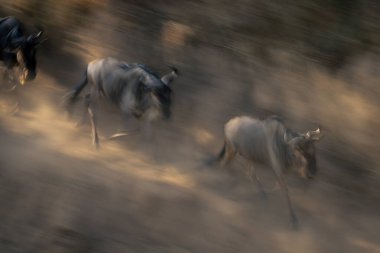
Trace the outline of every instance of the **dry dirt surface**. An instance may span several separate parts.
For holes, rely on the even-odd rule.
[[[271,172],[261,167],[259,171],[268,191],[268,198],[263,200],[243,173],[233,173],[202,165],[205,150],[200,148],[173,123],[168,126],[158,126],[155,148],[138,133],[113,141],[103,141],[98,151],[91,146],[89,124],[79,128],[75,126],[75,120],[67,120],[60,104],[60,98],[65,91],[50,77],[41,73],[35,81],[22,88],[19,93],[22,109],[17,115],[10,115],[11,97],[6,93],[1,94],[0,134],[0,252],[8,253],[19,252],[113,252],[171,252],[175,253],[196,252],[218,253],[229,252],[287,252],[291,253],[338,252],[380,252],[379,235],[380,224],[378,203],[362,195],[339,188],[318,178],[308,182],[292,177],[288,178],[289,188],[301,223],[298,231],[289,228],[286,201],[274,181]],[[102,138],[118,128],[118,124],[110,124],[115,111],[110,108],[111,113],[103,113],[100,125]],[[232,167],[241,168],[244,163],[236,162]],[[320,166],[329,166],[322,162]]]

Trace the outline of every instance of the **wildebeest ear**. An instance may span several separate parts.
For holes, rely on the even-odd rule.
[[[169,67],[173,70],[171,72],[165,75],[161,78],[161,81],[166,85],[168,85],[174,80],[178,77],[178,73],[179,73],[177,68],[173,67]]]

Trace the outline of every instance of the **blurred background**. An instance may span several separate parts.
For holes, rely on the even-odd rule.
[[[25,23],[30,33],[43,26],[47,40],[40,48],[37,55],[39,71],[36,80],[19,90],[24,105],[20,116],[12,117],[1,111],[0,184],[0,248],[2,252],[84,252],[373,252],[379,252],[380,142],[379,62],[380,58],[380,2],[375,0],[345,0],[286,1],[274,0],[193,0],[189,1],[101,0],[0,0],[0,17],[14,15]],[[156,124],[159,150],[143,145],[140,137],[132,135],[114,142],[106,142],[98,152],[92,149],[89,127],[75,128],[75,122],[66,120],[59,101],[62,95],[80,80],[88,61],[110,55],[127,61],[143,63],[160,73],[165,73],[171,64],[180,70],[180,78],[173,83],[174,97],[173,118],[171,122]],[[279,190],[273,190],[268,200],[262,201],[242,171],[245,165],[234,163],[230,172],[205,167],[200,164],[203,158],[217,153],[223,142],[223,126],[229,118],[239,115],[249,115],[262,118],[274,114],[282,116],[289,127],[302,132],[321,126],[325,136],[318,144],[319,174],[314,182],[305,182],[290,175],[289,187],[302,223],[301,231],[290,231],[286,225],[286,205]],[[106,105],[99,122],[101,135],[105,136],[119,128],[120,118],[116,109]],[[264,168],[259,171],[269,190],[276,186],[270,171]],[[1,105],[6,109],[9,98],[3,93]]]

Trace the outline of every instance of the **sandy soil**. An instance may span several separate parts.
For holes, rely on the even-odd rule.
[[[88,124],[80,128],[75,128],[75,120],[68,121],[59,105],[60,98],[64,91],[51,76],[41,73],[36,81],[20,90],[21,111],[16,117],[9,114],[11,100],[8,94],[1,95],[0,133],[0,252],[177,252],[303,252],[380,252],[378,230],[380,226],[378,201],[335,186],[319,178],[309,182],[290,176],[288,180],[291,194],[301,223],[299,230],[292,230],[288,225],[288,214],[284,198],[276,186],[270,171],[262,167],[259,171],[268,190],[268,198],[264,200],[240,170],[244,163],[236,162],[232,167],[236,169],[228,172],[202,166],[202,161],[206,153],[214,153],[198,143],[194,135],[207,140],[207,133],[200,132],[190,134],[174,122],[157,126],[156,149],[137,133],[114,141],[102,141],[100,150],[93,150]],[[103,137],[118,129],[117,117],[111,107],[101,118],[101,133]],[[320,166],[325,167],[330,165],[322,161]],[[131,128],[139,125],[131,121]]]

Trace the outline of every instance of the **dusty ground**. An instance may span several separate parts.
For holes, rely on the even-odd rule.
[[[137,29],[124,20],[126,11],[116,8],[116,12],[100,11],[90,26],[78,31],[62,31],[70,39],[58,51],[54,42],[42,49],[38,59],[40,70],[36,80],[19,90],[22,111],[14,117],[9,112],[13,103],[11,94],[0,93],[0,252],[113,252],[205,252],[209,253],[238,252],[287,252],[291,253],[338,252],[380,252],[379,190],[373,182],[378,180],[379,121],[372,115],[379,115],[377,58],[359,66],[354,65],[347,82],[318,71],[307,72],[304,61],[296,62],[292,59],[277,62],[277,67],[234,62],[220,51],[184,45],[174,45],[177,50],[166,48],[168,39],[164,36],[165,43],[153,43],[149,32]],[[127,128],[132,134],[115,141],[102,141],[100,150],[92,149],[89,123],[79,129],[74,125],[79,116],[80,104],[73,120],[69,121],[60,107],[60,99],[67,88],[78,81],[86,62],[95,58],[109,55],[154,66],[161,72],[166,71],[166,64],[173,63],[181,70],[180,80],[175,85],[174,115],[171,122],[157,124],[156,144],[148,142],[135,130],[140,125],[132,120]],[[243,162],[236,161],[229,172],[203,166],[201,161],[210,154],[215,154],[222,143],[222,125],[229,118],[238,114],[266,115],[272,112],[281,113],[298,130],[310,128],[317,121],[325,127],[328,135],[319,147],[320,174],[311,182],[289,176],[288,181],[291,196],[301,223],[297,232],[289,228],[286,201],[277,188],[271,172],[261,167],[259,171],[268,192],[268,199],[263,200],[242,172]],[[120,128],[120,118],[112,107],[106,106],[99,120],[100,135],[104,138]],[[367,170],[361,176],[351,172],[359,167]],[[51,37],[60,31],[48,31]],[[276,53],[276,61],[283,56]],[[376,172],[372,181],[371,170]]]
[[[174,123],[158,126],[160,137],[156,139],[160,149],[149,148],[139,134],[131,135],[112,142],[101,142],[101,149],[97,151],[92,148],[89,127],[75,128],[75,121],[68,121],[57,103],[64,90],[49,76],[41,73],[36,81],[23,88],[20,93],[23,109],[17,116],[11,116],[8,112],[11,103],[8,95],[1,95],[0,137],[0,252],[201,252],[380,252],[379,235],[379,206],[377,200],[337,187],[319,178],[309,182],[289,177],[289,186],[301,224],[299,230],[293,232],[288,225],[288,215],[285,200],[277,188],[270,172],[263,169],[259,171],[269,192],[268,199],[262,200],[253,185],[240,173],[229,173],[201,166],[206,150],[195,142],[193,137]],[[101,134],[105,136],[118,128],[118,124],[106,124],[103,119]],[[327,172],[329,163],[322,161],[320,165]],[[200,132],[201,137],[207,139],[207,134]],[[233,167],[240,168],[242,164],[237,162]]]

